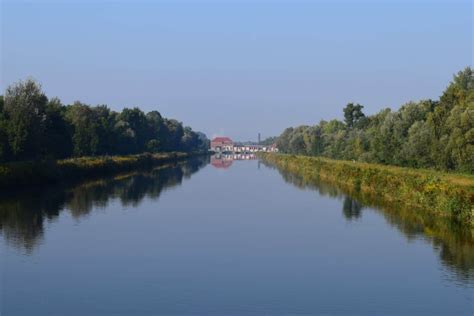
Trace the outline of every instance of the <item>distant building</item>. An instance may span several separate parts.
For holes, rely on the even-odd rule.
[[[211,141],[210,148],[212,151],[219,152],[232,152],[234,147],[234,143],[233,142],[230,138],[226,137],[216,137]]]
[[[226,137],[216,137],[211,141],[210,146],[210,150],[219,153],[239,153],[245,154],[245,153],[268,152],[278,152],[278,149],[275,144],[271,145],[246,144],[239,143],[235,144],[230,138]]]
[[[267,152],[278,152],[278,149],[275,144],[271,145],[264,145],[246,144],[243,144],[239,145],[234,145],[233,150],[234,153],[248,153]]]

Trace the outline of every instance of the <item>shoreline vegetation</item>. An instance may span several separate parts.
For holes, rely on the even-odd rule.
[[[100,177],[117,173],[131,171],[142,168],[148,168],[197,156],[209,155],[207,152],[168,152],[164,153],[145,153],[134,155],[112,156],[102,156],[71,158],[59,160],[31,161],[12,162],[0,164],[0,187],[2,190],[9,189],[20,189],[37,185],[52,184],[56,184],[61,182],[78,181],[88,178]]]
[[[11,84],[0,97],[0,188],[5,191],[15,190],[36,185],[51,184],[63,182],[75,182],[82,179],[103,176],[145,168],[194,156],[208,154],[209,141],[204,133],[198,132],[174,119],[164,117],[156,110],[145,112],[137,107],[115,111],[103,104],[94,106],[77,101],[72,104],[63,104],[57,97],[50,98],[44,93],[40,84],[31,78]]]
[[[437,100],[429,99],[416,102],[412,101],[405,104],[398,109],[386,108],[372,115],[367,115],[363,112],[364,106],[357,103],[348,103],[343,109],[343,120],[333,119],[328,121],[323,120],[313,125],[303,125],[288,128],[277,138],[277,146],[280,152],[291,154],[323,157],[331,159],[344,160],[423,169],[430,169],[474,175],[474,69],[468,67],[454,75],[453,79]]]
[[[49,161],[80,157],[91,157],[139,155],[145,153],[151,153],[158,154],[168,152],[196,152],[207,151],[210,143],[206,135],[193,129],[174,119],[165,118],[156,110],[145,112],[137,107],[131,108],[124,108],[120,111],[114,111],[106,105],[99,105],[93,106],[77,101],[72,104],[65,105],[57,98],[48,98],[41,88],[40,84],[30,78],[13,84],[7,87],[4,96],[0,96],[0,163],[28,161]]]
[[[287,172],[304,177],[306,182],[315,182],[324,181],[336,186],[345,192],[357,196],[361,194],[368,194],[385,202],[405,208],[411,208],[414,212],[421,211],[447,218],[463,223],[467,223],[474,226],[474,177],[469,175],[452,174],[423,169],[418,169],[348,161],[298,155],[266,153],[259,153],[259,157],[265,162]]]

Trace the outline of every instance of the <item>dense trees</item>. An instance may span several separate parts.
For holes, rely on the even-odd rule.
[[[40,154],[42,150],[41,145],[44,128],[44,122],[46,106],[48,102],[47,97],[41,92],[40,88],[34,81],[29,80],[25,82],[20,82],[7,88],[3,108],[3,115],[6,122],[6,132],[12,155],[20,159],[28,157],[35,158]]]
[[[338,120],[322,121],[314,126],[302,126],[286,129],[277,140],[278,148],[283,152],[327,157],[337,159],[345,159],[413,167],[428,168],[474,173],[474,71],[468,67],[456,75],[438,101],[428,100],[407,103],[397,111],[385,109],[370,117],[364,114],[362,105],[350,103],[344,108],[344,122]]]
[[[158,111],[152,111],[146,114],[138,108],[125,108],[121,113],[110,110],[106,105],[92,106],[78,102],[71,105],[65,106],[56,98],[48,99],[36,82],[31,79],[11,85],[7,88],[4,96],[0,96],[0,162],[21,160],[40,159],[55,159],[73,156],[91,156],[98,155],[131,154],[146,152],[181,151],[186,152],[204,150],[208,148],[208,140],[204,134],[195,132],[189,127],[183,127],[182,123],[172,119],[163,118]]]
[[[362,112],[363,106],[359,104],[354,105],[353,103],[349,103],[343,110],[344,114],[344,119],[345,123],[348,128],[361,127],[363,127],[363,123],[366,121],[365,118],[365,114]]]

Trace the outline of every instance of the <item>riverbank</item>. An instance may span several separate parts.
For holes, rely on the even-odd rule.
[[[440,216],[449,217],[467,223],[474,224],[474,177],[468,175],[450,174],[433,171],[355,162],[333,160],[324,158],[279,154],[260,153],[259,155],[264,161],[290,172],[304,176],[310,181],[325,181],[336,185],[348,192],[362,192],[377,196],[385,201],[406,207],[419,208]]]
[[[148,153],[135,155],[117,156],[83,157],[52,161],[37,161],[15,162],[0,164],[0,189],[15,189],[29,186],[58,183],[64,181],[75,181],[91,177],[109,175],[120,172],[129,171],[140,168],[146,168],[180,160],[200,155],[204,155],[204,153],[189,153],[172,152],[152,154]]]

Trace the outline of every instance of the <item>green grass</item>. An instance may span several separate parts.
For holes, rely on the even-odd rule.
[[[460,221],[474,224],[474,177],[469,175],[443,173],[430,170],[425,170],[356,162],[333,160],[324,158],[279,154],[272,154],[264,153],[260,155],[262,159],[284,170],[301,175],[309,180],[321,180],[335,184],[349,192],[370,194],[387,202],[415,209],[422,209],[436,215],[453,218]]]
[[[150,167],[156,165],[189,157],[197,154],[171,152],[173,153],[145,154],[121,156],[111,156],[89,157],[74,158],[54,161],[38,161],[16,162],[0,164],[0,189],[14,189],[34,185],[40,185],[50,183],[56,183],[62,181],[75,180],[97,176],[108,175],[119,172],[127,171],[131,171],[138,168]]]

